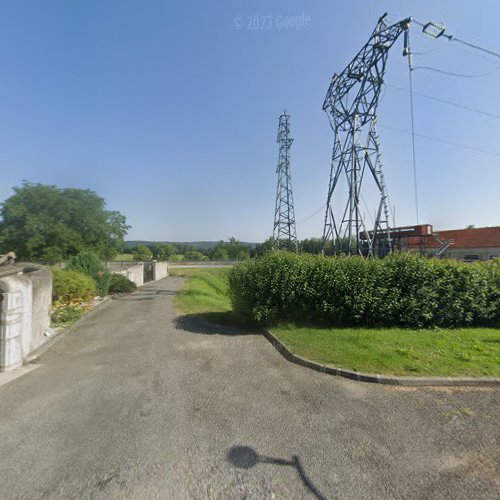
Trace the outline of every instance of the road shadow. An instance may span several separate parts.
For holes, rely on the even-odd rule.
[[[131,295],[114,295],[113,297],[112,295],[112,300],[119,301],[141,301],[154,300],[154,297],[143,297]]]
[[[133,292],[129,294],[120,295],[120,294],[111,296],[113,300],[124,301],[137,301],[152,300],[156,297],[161,296],[173,296],[177,294],[177,291],[169,289],[150,289],[152,290],[145,289],[141,289]]]
[[[226,458],[232,465],[239,468],[248,469],[253,467],[259,463],[283,466],[289,466],[294,468],[307,491],[320,500],[328,500],[318,489],[306,474],[298,456],[294,454],[290,460],[260,455],[252,448],[247,446],[233,446],[227,453]]]
[[[172,296],[177,294],[177,290],[167,289],[141,289],[143,290],[138,290],[132,293],[135,295],[147,295],[154,296],[165,295]]]
[[[175,318],[174,323],[176,329],[186,331],[191,333],[208,335],[215,334],[233,336],[237,336],[255,334],[254,332],[244,329],[234,325],[234,320],[229,312],[227,313],[204,313],[203,315],[193,314],[189,314],[181,315]]]

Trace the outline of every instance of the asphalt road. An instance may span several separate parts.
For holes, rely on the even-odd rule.
[[[183,279],[169,278],[149,285],[98,310],[39,359],[39,367],[0,387],[0,498],[120,498],[289,498],[422,498],[496,498],[499,493],[499,390],[491,388],[436,389],[378,386],[336,378],[285,361],[262,336],[211,327],[193,317],[176,318],[171,300]]]

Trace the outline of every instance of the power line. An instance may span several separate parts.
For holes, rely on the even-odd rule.
[[[422,23],[412,18],[412,22],[422,27],[422,33],[432,38],[437,39],[443,37],[452,42],[456,42],[478,51],[500,59],[500,53],[497,52],[458,38],[453,35],[446,33],[446,28],[443,26],[434,22]],[[418,66],[412,68],[415,69],[433,71],[448,76],[464,78],[476,78],[490,76],[500,70],[500,64],[493,71],[477,74],[466,74],[448,71],[433,67],[427,66]]]
[[[466,41],[458,38],[453,35],[447,34],[444,27],[435,23],[431,22],[426,23],[422,23],[412,18],[412,22],[422,27],[422,32],[427,35],[433,38],[445,37],[449,41],[456,42],[464,45],[474,49],[491,55],[500,59],[500,53]]]
[[[415,133],[415,136],[429,140],[461,148],[475,151],[491,155],[496,157],[500,157],[500,153],[487,150],[473,146],[454,142],[439,138],[419,133]],[[380,125],[380,127],[409,135],[413,133],[407,130],[389,126],[385,125]]]
[[[441,69],[427,66],[415,66],[412,70],[427,70],[432,71],[448,76],[463,78],[479,78],[493,75],[500,70],[500,65],[494,70],[489,72],[477,74],[466,74],[458,73],[442,70]]]
[[[318,213],[324,208],[325,208],[326,204],[326,203],[324,204],[312,214],[309,216],[301,220],[296,222],[296,224],[300,224],[310,219]]]
[[[414,191],[414,197],[416,213],[416,222],[419,223],[418,189],[417,176],[416,148],[415,141],[415,130],[414,109],[413,86],[413,81],[412,74],[413,70],[412,65],[412,55],[409,36],[409,30],[407,30],[405,40],[405,52],[407,56],[408,66],[409,84],[410,106],[411,132],[412,140],[412,157],[413,169]]]
[[[426,94],[418,92],[413,91],[414,95],[445,104],[450,105],[455,107],[489,117],[491,118],[500,119],[500,115],[468,106],[444,99],[436,97]],[[386,85],[397,90],[408,93],[410,92],[406,89],[390,83],[386,83]]]

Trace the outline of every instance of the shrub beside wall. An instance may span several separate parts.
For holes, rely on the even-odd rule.
[[[229,275],[230,295],[235,313],[263,325],[285,321],[318,323],[333,326],[354,326],[453,327],[475,325],[500,325],[500,261],[469,264],[447,260],[428,259],[412,254],[397,254],[384,259],[369,260],[358,257],[326,257],[285,253],[276,253],[244,262],[232,268]]]
[[[109,294],[120,294],[133,292],[137,288],[136,284],[127,278],[127,277],[117,273],[111,273],[111,280],[109,290]]]
[[[80,272],[94,279],[96,283],[96,291],[99,296],[104,297],[108,294],[111,278],[111,273],[101,262],[97,254],[91,251],[82,251],[75,256],[70,258],[67,263],[67,269]]]
[[[96,292],[96,284],[93,279],[81,273],[73,271],[54,267],[52,268],[53,288],[52,294],[53,296],[53,301],[56,301],[68,303],[76,301],[85,302],[92,301]]]
[[[82,317],[89,307],[96,293],[96,282],[90,277],[82,273],[75,271],[53,267],[52,271],[53,287],[52,292],[53,298],[51,310],[51,318],[52,324],[56,326],[69,325]]]

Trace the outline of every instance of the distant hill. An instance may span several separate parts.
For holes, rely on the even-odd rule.
[[[197,249],[202,250],[207,250],[215,247],[219,242],[217,241],[202,241],[186,242],[164,241],[156,241],[134,240],[125,241],[125,245],[131,247],[138,245],[147,245],[155,243],[170,244],[186,245],[190,245]],[[243,246],[251,248],[255,248],[258,243],[244,242],[238,242]]]

